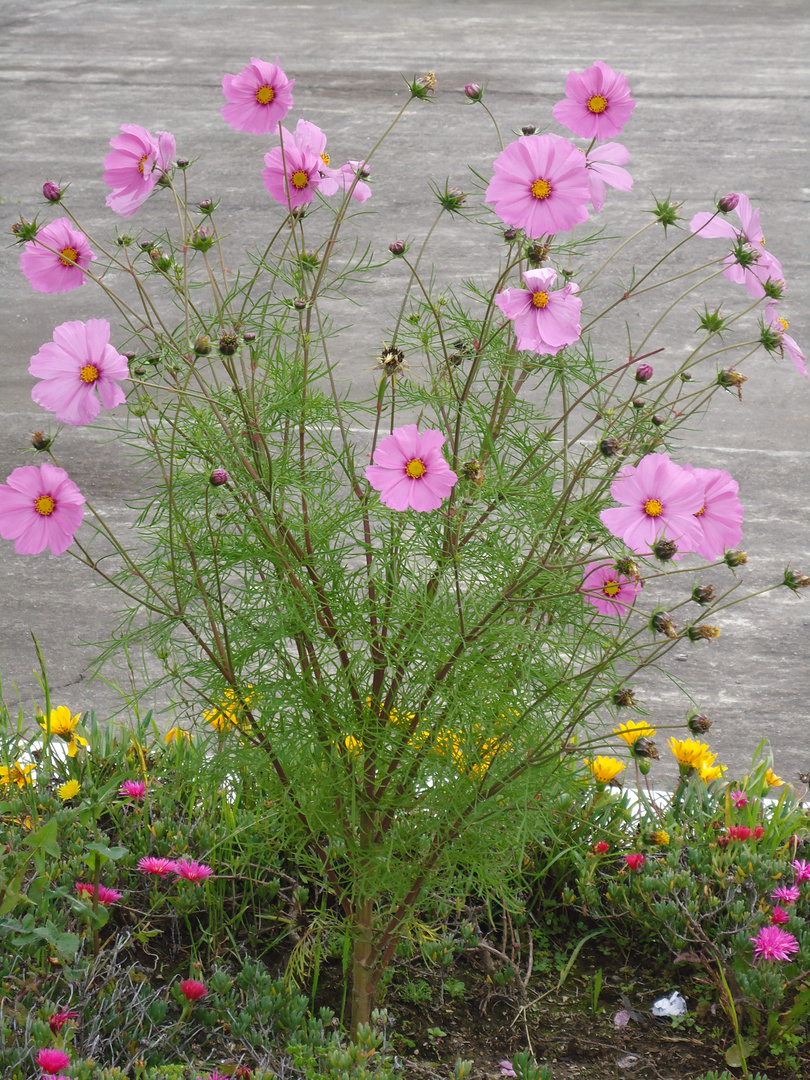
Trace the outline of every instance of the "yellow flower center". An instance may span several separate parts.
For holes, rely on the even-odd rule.
[[[548,293],[541,291],[533,293],[532,298],[532,305],[536,308],[542,309],[546,307],[549,301]]]
[[[35,501],[35,509],[41,516],[48,516],[55,510],[55,502],[51,496],[47,495],[42,495]]]
[[[588,110],[592,113],[597,114],[601,114],[606,110],[608,103],[607,99],[603,95],[597,94],[590,98],[587,103]]]
[[[292,174],[291,180],[293,185],[297,190],[301,190],[307,186],[309,181],[308,174],[302,170],[298,170]]]
[[[782,328],[783,332],[788,330],[789,325],[789,321],[779,316],[778,321]]]
[[[427,470],[422,460],[417,458],[409,461],[406,466],[405,470],[407,477],[414,479],[419,479],[423,477]]]
[[[614,580],[609,580],[603,586],[603,592],[607,597],[611,598],[617,595],[620,590],[620,586],[618,582]]]
[[[257,103],[261,105],[267,105],[271,103],[275,97],[275,93],[272,87],[268,85],[264,85],[257,90],[255,95]]]
[[[143,155],[139,162],[138,169],[139,173],[142,174],[144,173],[144,165],[147,160],[148,155]]]
[[[535,180],[531,186],[531,194],[534,198],[541,199],[547,198],[551,193],[551,186],[549,182],[542,178]]]
[[[80,377],[81,381],[87,384],[93,384],[99,377],[99,371],[95,366],[88,364],[83,367],[80,372]]]
[[[693,516],[698,517],[702,516],[704,514],[705,510],[705,506],[706,505],[702,506],[700,510],[696,512]]]
[[[331,159],[328,153],[325,152],[320,155],[321,159],[326,166],[330,166],[330,161]]]
[[[69,246],[61,249],[60,256],[60,260],[63,265],[68,266],[73,266],[78,257],[78,251],[74,248]]]
[[[644,506],[645,513],[649,516],[655,517],[660,516],[663,510],[663,507],[660,501],[656,499],[648,499]]]

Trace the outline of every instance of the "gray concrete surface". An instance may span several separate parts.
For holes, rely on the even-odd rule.
[[[102,164],[109,140],[125,122],[174,132],[180,154],[199,159],[192,177],[197,196],[219,198],[233,250],[267,235],[269,201],[259,177],[268,140],[232,131],[220,117],[222,73],[239,71],[252,55],[279,60],[296,82],[293,119],[303,116],[327,130],[336,158],[360,158],[404,100],[402,78],[433,69],[439,82],[433,105],[413,108],[376,160],[374,196],[362,228],[382,248],[398,234],[420,239],[436,211],[425,190],[427,176],[466,185],[468,164],[486,173],[497,150],[488,118],[465,102],[461,89],[468,80],[488,83],[487,99],[507,132],[529,122],[551,124],[550,107],[561,97],[566,73],[601,59],[627,74],[638,108],[621,138],[631,151],[635,193],[609,196],[604,220],[615,233],[637,227],[652,192],[688,199],[688,214],[708,208],[714,194],[744,190],[761,209],[767,245],[783,262],[790,289],[784,308],[798,342],[810,345],[807,117],[810,22],[806,0],[693,2],[684,0],[547,0],[543,3],[433,0],[284,3],[193,0],[43,0],[35,5],[6,0],[0,9],[0,78],[4,101],[3,232],[20,216],[34,217],[44,180],[71,182],[71,206],[90,230],[113,231],[118,221],[104,206]],[[810,389],[786,361],[778,366],[762,354],[750,362],[742,406],[730,395],[719,399],[694,437],[689,456],[695,465],[729,468],[739,480],[745,506],[746,583],[755,589],[775,579],[786,563],[810,573],[808,490]],[[710,741],[736,774],[744,771],[760,738],[770,738],[779,772],[791,779],[809,769],[807,606],[784,590],[735,610],[715,647],[681,652],[670,666],[715,721]],[[92,587],[84,570],[68,558],[20,557],[3,541],[0,562],[0,663],[7,699],[28,701],[36,689],[31,631],[40,637],[58,701],[107,714],[121,703],[107,683],[87,681],[88,641],[103,638],[115,623],[117,596]],[[63,296],[35,296],[19,272],[17,250],[0,251],[4,330],[0,343],[0,479],[23,462],[30,431],[42,426],[43,414],[31,402],[27,361],[62,320],[110,314],[89,287]],[[136,476],[110,434],[85,427],[62,437],[59,456],[90,498],[125,529]],[[351,325],[336,349],[340,377],[365,386],[398,293],[402,271],[393,265],[363,296],[364,309],[344,312]],[[478,231],[458,220],[440,228],[433,251],[440,282],[483,270],[488,250]],[[662,678],[646,691],[654,719],[669,723],[683,716],[682,703]],[[695,304],[668,321],[666,346],[678,357],[693,338]],[[160,228],[166,207],[153,198],[132,221],[135,226]],[[719,286],[713,296],[737,301],[740,293]],[[622,340],[622,326],[609,331],[608,345]],[[125,668],[110,676],[128,682]]]

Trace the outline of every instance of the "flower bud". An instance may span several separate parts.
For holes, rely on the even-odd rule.
[[[692,381],[693,377],[691,373],[687,371],[688,372],[682,372],[679,376],[682,382],[688,382]]]
[[[400,238],[389,244],[389,250],[394,256],[399,257],[403,256],[406,252],[407,248],[406,242]]]
[[[645,399],[639,397],[632,400],[632,406],[637,409],[645,408],[646,403]]]
[[[620,688],[614,693],[613,698],[614,704],[618,707],[633,707],[635,703],[635,698],[634,691],[630,688]]]
[[[708,641],[716,639],[722,634],[719,627],[706,624],[698,626],[689,626],[686,632],[691,642],[696,642],[703,640]]]
[[[63,193],[58,185],[48,180],[43,186],[42,191],[44,197],[48,202],[55,203],[60,202]]]
[[[474,102],[477,102],[481,100],[483,95],[483,88],[476,83],[465,84],[464,92],[467,98]]]
[[[136,359],[137,353],[130,351],[126,351],[121,354],[127,359],[130,363]]]
[[[747,563],[747,555],[744,551],[738,550],[730,550],[725,552],[724,561],[729,568],[734,568]]]
[[[528,124],[521,127],[522,135],[527,136],[534,135],[536,131],[536,125]]]
[[[210,338],[206,335],[201,335],[197,337],[194,346],[194,351],[196,355],[201,356],[208,355],[211,351],[211,347]]]
[[[718,200],[717,205],[718,210],[723,213],[728,213],[732,211],[737,207],[739,200],[739,195],[736,193],[729,193]]]
[[[656,745],[653,741],[642,736],[635,741],[631,748],[632,756],[640,758],[648,758],[654,760],[659,760],[659,753]]]
[[[229,482],[230,478],[226,470],[219,468],[215,468],[210,475],[210,484],[213,486],[221,486]]]
[[[214,211],[215,205],[211,199],[206,199],[198,203],[198,210],[203,213],[209,215]]]
[[[237,352],[240,343],[238,333],[224,331],[220,336],[218,347],[220,354],[224,356],[232,356]]]
[[[728,847],[730,839],[727,835],[720,835],[717,839],[717,843],[720,848],[724,849]]]
[[[652,549],[654,554],[659,560],[664,562],[671,560],[678,551],[677,545],[671,540],[662,537],[655,544]]]
[[[637,765],[639,772],[643,775],[648,775],[651,769],[651,765],[649,760],[643,758],[637,761]]]
[[[658,427],[663,426],[666,422],[666,418],[660,414],[656,413],[651,417],[651,421],[654,426]]]
[[[691,597],[694,602],[703,605],[711,604],[715,598],[715,590],[713,585],[697,585],[693,588]]]
[[[705,734],[709,730],[713,723],[709,717],[704,714],[698,713],[690,716],[687,721],[687,726],[692,733],[698,735]]]
[[[116,245],[120,247],[129,247],[134,241],[134,237],[128,234],[119,234],[115,240]]]
[[[673,641],[678,638],[677,630],[673,621],[667,612],[658,612],[651,618],[651,626],[653,630],[664,635]]]
[[[783,581],[783,584],[795,592],[810,586],[810,577],[798,572],[786,569]]]
[[[296,297],[293,301],[293,307],[297,310],[301,311],[306,309],[308,302],[305,297]]]
[[[640,383],[646,383],[651,379],[654,373],[653,367],[650,364],[642,363],[637,366],[635,373],[635,380]]]
[[[600,442],[600,453],[607,458],[620,456],[621,451],[621,444],[615,437],[607,437]]]
[[[183,158],[177,158],[175,163],[178,169],[186,169],[190,164],[189,159]]]
[[[509,227],[503,231],[504,240],[510,243],[516,239],[518,232],[514,227]]]
[[[53,439],[41,432],[37,431],[32,433],[30,442],[33,448],[38,451],[45,451],[52,445]]]

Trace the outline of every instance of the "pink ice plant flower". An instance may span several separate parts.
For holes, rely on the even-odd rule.
[[[724,470],[696,468],[687,463],[683,468],[695,477],[703,489],[703,505],[695,515],[701,534],[698,541],[692,549],[703,558],[714,559],[721,557],[726,549],[734,549],[742,539],[742,523],[744,510],[738,496],[739,484]]]
[[[98,884],[98,900],[100,904],[105,905],[113,904],[121,900],[123,895],[120,891]],[[87,883],[77,882],[75,886],[76,890],[82,898],[92,902],[95,894],[95,888],[93,884]]]
[[[585,599],[597,608],[601,614],[622,617],[626,616],[642,586],[641,582],[630,580],[618,572],[615,563],[602,561],[589,563],[584,569],[581,590]]]
[[[178,873],[177,863],[173,860],[164,857],[144,856],[138,861],[138,867],[141,872],[155,876],[164,877],[171,873]]]
[[[86,322],[78,321],[64,322],[53,330],[53,341],[44,344],[30,362],[28,373],[41,380],[32,390],[31,395],[35,402],[54,414],[58,422],[80,427],[91,422],[100,414],[102,404],[110,410],[125,401],[125,393],[117,381],[127,379],[129,374],[127,359],[110,344],[110,323],[103,319],[91,319]]]
[[[602,140],[611,138],[618,134],[629,120],[636,103],[630,96],[629,84],[623,73],[614,71],[601,61],[597,61],[582,73],[571,71],[566,79],[565,98],[553,107],[552,114],[559,123],[583,138]]]
[[[128,779],[122,783],[119,789],[119,793],[122,797],[126,797],[135,802],[140,802],[144,797],[146,790],[146,784],[144,780],[136,781]]]
[[[789,922],[790,916],[784,909],[777,905],[772,908],[771,915],[771,925],[783,925]]]
[[[645,863],[645,857],[643,853],[634,852],[634,853],[625,854],[623,858],[629,870],[633,872],[639,872]]]
[[[765,319],[771,330],[777,334],[779,341],[779,349],[782,354],[786,353],[799,374],[808,379],[808,370],[805,355],[795,340],[786,332],[789,326],[788,321],[778,315],[779,302],[774,300],[767,304],[765,310]]]
[[[20,259],[21,268],[34,291],[46,293],[61,293],[71,291],[85,283],[85,271],[96,257],[90,247],[86,236],[73,226],[69,218],[63,217],[55,220],[38,231],[35,239],[25,243]]]
[[[810,881],[810,863],[804,860],[797,860],[792,861],[792,866],[795,873],[795,884],[800,885],[806,881]]]
[[[601,520],[613,535],[622,539],[632,550],[642,554],[649,553],[656,541],[662,537],[677,543],[681,551],[693,550],[695,544],[701,542],[702,535],[695,516],[704,506],[703,488],[694,475],[671,461],[667,455],[654,453],[643,457],[636,466],[626,465],[611,485],[611,495],[622,506],[603,510],[600,514]]]
[[[633,179],[629,171],[621,167],[630,160],[630,154],[626,147],[618,143],[611,142],[593,147],[586,156],[586,163],[590,188],[590,199],[595,213],[600,212],[604,206],[607,185],[622,191],[631,191],[633,186]]]
[[[380,492],[381,501],[387,506],[398,511],[410,509],[421,512],[439,509],[443,500],[448,497],[458,478],[448,465],[441,451],[446,438],[439,430],[430,430],[420,433],[415,424],[409,424],[395,430],[376,447],[373,457],[374,464],[367,467],[365,475],[372,488]]]
[[[236,130],[265,135],[275,130],[278,123],[284,119],[293,103],[292,90],[295,79],[288,80],[277,61],[273,64],[254,57],[237,75],[226,74],[222,81],[222,91],[227,103],[221,110],[222,117]]]
[[[578,339],[581,332],[580,318],[582,303],[576,295],[579,287],[573,282],[567,282],[561,289],[551,289],[558,276],[552,268],[525,271],[522,275],[527,289],[508,289],[496,295],[495,303],[507,318],[513,322],[519,350],[555,355]]]
[[[35,1060],[36,1064],[48,1075],[54,1075],[70,1065],[70,1056],[62,1050],[54,1048],[43,1048],[37,1054]]]
[[[730,791],[730,798],[735,809],[744,809],[748,804],[748,799],[746,793],[742,790],[739,789]]]
[[[213,871],[211,867],[205,864],[183,858],[177,861],[174,872],[180,877],[184,879],[192,882],[199,886],[204,880],[213,875]]]
[[[796,902],[799,898],[801,894],[800,888],[796,885],[787,886],[783,885],[775,888],[770,895],[774,899],[786,904],[791,904]]]
[[[123,133],[110,140],[111,152],[106,155],[104,181],[112,190],[106,200],[106,205],[122,217],[132,216],[151,194],[158,182],[172,167],[176,152],[175,137],[168,132],[158,131],[154,137],[144,128],[138,125],[122,125],[119,130]]]
[[[38,554],[49,546],[53,555],[60,555],[70,546],[82,520],[85,499],[65,470],[44,461],[41,466],[24,466],[16,468],[7,478],[7,485],[0,484],[0,537],[15,540],[15,551],[19,554]]]
[[[774,925],[762,927],[756,937],[748,939],[754,944],[754,956],[756,960],[789,961],[792,954],[798,952],[799,944],[796,938],[790,933]]]
[[[179,989],[189,1002],[194,1002],[208,995],[208,991],[205,985],[202,981],[191,979],[180,981]]]
[[[517,1075],[512,1064],[507,1058],[498,1062],[502,1077],[516,1077]]]
[[[506,146],[493,163],[495,175],[488,185],[485,200],[493,205],[495,212],[507,225],[522,229],[532,238],[563,232],[588,219],[587,205],[591,198],[589,178],[584,154],[568,140],[553,134],[525,136]]]
[[[338,188],[333,178],[322,176],[323,160],[309,148],[297,145],[292,138],[283,139],[283,146],[273,148],[264,158],[266,166],[262,174],[265,187],[275,200],[289,209],[296,209],[313,201],[315,192],[325,184],[333,192]]]
[[[756,258],[746,267],[739,262],[733,252],[724,260],[724,276],[734,283],[743,284],[752,297],[761,299],[765,294],[764,284],[769,280],[784,283],[783,270],[778,260],[765,250],[759,209],[753,209],[747,195],[738,194],[735,211],[740,221],[740,227],[735,226],[723,216],[716,213],[700,212],[690,220],[690,230],[701,237],[710,239],[721,238],[731,240],[733,245],[744,244],[748,252]]]

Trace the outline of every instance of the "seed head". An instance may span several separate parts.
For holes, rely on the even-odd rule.
[[[718,638],[721,633],[720,628],[708,624],[704,624],[699,626],[691,626],[687,628],[687,633],[689,640],[693,642],[714,640]]]
[[[671,540],[662,537],[655,544],[652,549],[654,554],[660,561],[664,562],[669,561],[677,554],[678,550],[677,545]]]
[[[687,721],[687,726],[692,733],[698,735],[705,734],[709,730],[713,723],[709,717],[701,713],[690,715]]]
[[[220,354],[224,356],[232,356],[237,352],[240,342],[238,334],[226,331],[220,335],[218,347]]]
[[[659,752],[655,743],[651,740],[642,736],[635,741],[631,748],[632,755],[636,757],[657,760],[659,759]]]
[[[622,450],[621,443],[615,437],[607,437],[600,442],[600,453],[607,458],[616,457],[620,455]]]
[[[623,574],[629,578],[640,579],[640,570],[637,563],[632,558],[624,558],[616,561],[616,567],[620,574]]]
[[[211,345],[210,338],[206,335],[201,335],[197,337],[194,346],[194,351],[196,355],[201,356],[208,355],[211,351]]]
[[[485,473],[482,463],[478,460],[472,459],[462,464],[462,470],[465,478],[476,484],[476,486],[481,487],[485,477]]]
[[[715,598],[715,590],[713,585],[709,584],[707,585],[696,585],[692,591],[692,600],[696,603],[702,605],[707,605],[713,602]]]
[[[724,560],[727,566],[732,569],[747,563],[747,555],[744,551],[738,550],[730,550],[725,552]]]
[[[783,584],[796,593],[801,589],[810,587],[810,578],[802,573],[786,569],[783,580]]]
[[[405,358],[403,350],[397,347],[392,347],[384,346],[380,355],[376,360],[386,375],[394,375],[402,368],[405,363]]]
[[[748,381],[748,377],[743,375],[731,368],[721,370],[718,374],[717,379],[717,383],[731,392],[736,390],[740,402],[742,401],[741,390],[743,383]]]
[[[630,688],[621,688],[614,692],[613,698],[614,704],[618,707],[634,707],[635,703],[635,696],[634,691]]]
[[[668,612],[658,612],[651,619],[651,627],[654,631],[662,634],[672,640],[677,639],[678,635],[676,627]]]
[[[39,431],[37,431],[32,433],[30,442],[32,447],[38,451],[45,451],[52,445],[53,439]]]

